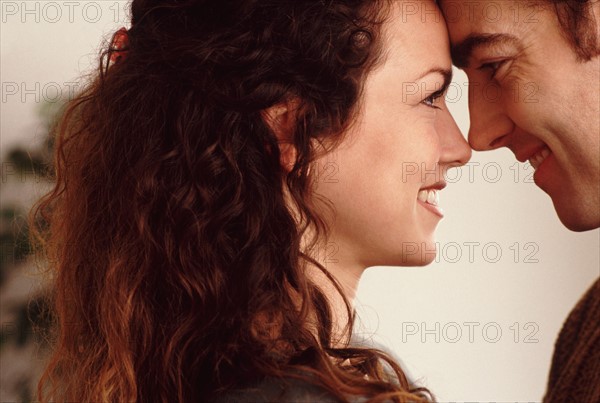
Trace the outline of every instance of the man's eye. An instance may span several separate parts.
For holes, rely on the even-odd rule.
[[[482,64],[478,69],[481,70],[491,70],[492,73],[491,78],[493,79],[495,76],[497,72],[507,60],[505,58],[504,60],[500,60],[492,62]]]

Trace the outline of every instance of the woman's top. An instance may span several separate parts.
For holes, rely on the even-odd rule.
[[[272,377],[267,377],[261,381],[245,387],[228,391],[221,395],[211,400],[210,403],[235,403],[239,402],[246,403],[286,402],[311,403],[336,403],[340,401],[328,391],[321,387],[304,381],[293,378],[280,379]],[[351,338],[350,345],[354,347],[373,347],[381,349],[392,356],[397,362],[401,362],[395,355],[384,346],[372,340],[368,335],[365,336],[354,333]],[[347,402],[354,403],[363,403],[369,399],[361,395],[348,398]]]
[[[317,386],[292,378],[287,378],[283,380],[268,377],[260,382],[242,389],[236,389],[227,392],[210,401],[212,403],[224,403],[287,402],[310,403],[337,403],[339,400],[330,395],[328,391],[322,389]],[[357,399],[356,403],[361,402]]]

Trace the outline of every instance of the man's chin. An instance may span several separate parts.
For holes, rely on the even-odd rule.
[[[600,214],[598,211],[590,212],[578,210],[576,205],[572,205],[567,208],[562,208],[555,203],[554,205],[561,223],[568,229],[575,232],[583,232],[600,228]]]
[[[545,180],[540,183],[536,181],[537,186],[543,191],[551,197],[555,210],[562,224],[568,229],[575,232],[582,232],[596,229],[600,227],[600,203],[597,198],[589,195],[593,195],[593,191],[582,192],[581,189],[588,189],[581,183],[579,188],[572,183],[554,179],[556,180]]]

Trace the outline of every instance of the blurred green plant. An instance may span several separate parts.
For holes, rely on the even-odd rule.
[[[15,147],[8,151],[5,161],[11,165],[22,178],[25,174],[32,173],[43,178],[48,178],[53,169],[53,160],[54,138],[51,134],[52,128],[63,109],[66,104],[57,100],[56,102],[44,102],[39,106],[37,111],[43,124],[46,126],[46,134],[41,145],[33,150],[27,150],[19,146]]]
[[[3,285],[9,270],[28,256],[30,252],[29,232],[23,210],[13,206],[0,208],[0,287]]]
[[[50,327],[50,311],[42,291],[39,290],[18,301],[12,301],[1,307],[3,318],[11,318],[11,322],[3,322],[0,331],[0,351],[5,355],[8,349],[23,352],[25,347],[33,345],[35,352],[42,352],[48,347],[46,335]],[[0,292],[12,287],[10,274],[20,270],[19,276],[30,277],[34,283],[40,280],[26,273],[35,272],[32,267],[26,267],[26,259],[33,251],[29,238],[29,229],[27,221],[27,214],[31,206],[11,204],[0,207]],[[2,169],[10,168],[10,175],[3,173],[3,184],[10,177],[24,178],[30,175],[50,181],[52,179],[53,167],[54,139],[51,131],[67,102],[41,103],[37,110],[40,120],[46,129],[44,140],[35,147],[29,149],[19,146],[9,149],[3,159]],[[34,386],[37,381],[34,377],[35,368],[42,363],[36,360],[29,367],[33,373],[20,374],[13,385],[1,385],[2,390],[10,390],[19,397],[19,401],[32,401]],[[18,187],[26,185],[24,180],[12,182]]]
[[[43,143],[34,149],[28,151],[19,145],[8,150],[3,168],[10,165],[12,175],[23,178],[32,173],[35,177],[49,179],[53,170],[54,138],[51,133],[52,129],[63,110],[66,102],[44,102],[38,107],[37,111],[41,121],[46,126],[46,133]],[[7,273],[14,265],[20,263],[32,250],[29,240],[29,232],[26,220],[27,207],[10,205],[0,207],[0,288],[6,279]]]

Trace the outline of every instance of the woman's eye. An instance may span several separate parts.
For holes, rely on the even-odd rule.
[[[423,100],[422,103],[430,108],[441,109],[441,108],[435,105],[436,101],[442,97],[443,96],[443,92],[437,92],[432,94],[428,97]]]

